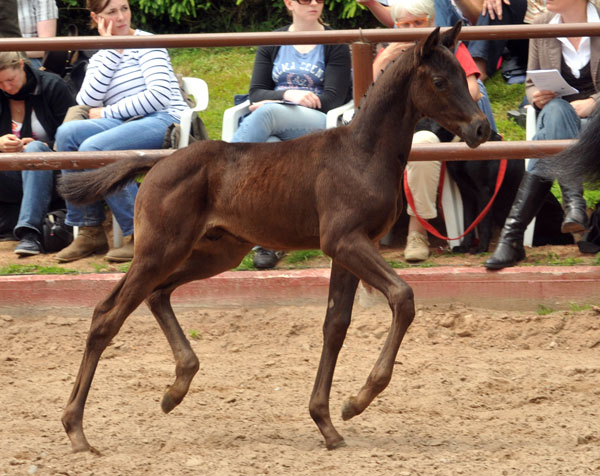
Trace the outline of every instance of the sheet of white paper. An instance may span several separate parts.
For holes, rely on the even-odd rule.
[[[540,90],[549,90],[555,92],[557,95],[562,96],[578,93],[579,91],[568,84],[557,69],[550,69],[546,70],[528,70],[527,74],[531,79],[536,87]]]

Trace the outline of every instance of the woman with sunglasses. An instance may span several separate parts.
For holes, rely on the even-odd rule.
[[[294,139],[311,132],[324,129],[326,125],[326,114],[329,110],[342,105],[350,99],[351,66],[349,48],[344,44],[327,45],[304,45],[262,46],[257,50],[249,91],[251,114],[245,118],[233,137],[232,142],[264,142],[273,137],[282,140]],[[292,17],[292,23],[276,31],[320,31],[331,29],[322,22],[323,0],[284,0],[285,5]],[[257,249],[254,262],[256,268],[273,268],[282,255],[273,251]]]

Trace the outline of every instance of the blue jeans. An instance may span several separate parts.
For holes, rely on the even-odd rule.
[[[449,0],[434,0],[435,16],[434,25],[443,27],[452,26],[459,20],[463,21],[464,25],[468,26],[469,22],[464,18],[452,4]]]
[[[489,98],[486,88],[482,80],[478,79],[477,81],[479,86],[480,91],[482,95],[477,104],[480,109],[486,116],[488,120],[493,131],[497,132],[497,127]]]
[[[98,151],[140,149],[157,149],[161,148],[167,128],[174,122],[174,118],[165,112],[156,112],[139,119],[126,122],[118,119],[106,118],[87,120],[78,120],[64,123],[58,128],[56,136],[56,145],[57,151]],[[121,228],[124,236],[133,235],[133,221],[134,205],[138,187],[136,183],[132,182],[122,189],[104,198]],[[66,223],[72,226],[99,226],[105,221],[104,203],[98,202],[84,206],[80,206],[67,202],[67,212]],[[63,170],[62,173],[76,173],[76,170]]]
[[[20,209],[18,221],[14,231],[15,238],[20,239],[28,229],[33,230],[41,234],[44,217],[48,211],[52,197],[54,185],[54,172],[50,170],[25,170],[21,171],[6,171],[0,172],[0,201],[10,203],[20,203]],[[39,141],[34,141],[26,146],[25,152],[48,152],[52,151],[45,144]]]
[[[243,120],[233,137],[232,142],[266,142],[272,135],[283,141],[297,138],[311,132],[326,129],[326,114],[317,110],[301,106],[276,103],[267,103],[262,105]]]
[[[546,104],[542,110],[538,113],[536,123],[536,132],[532,140],[552,140],[573,139],[577,137],[582,127],[584,121],[579,117],[573,108],[570,103],[560,98],[555,98]],[[536,170],[538,159],[531,159],[528,163],[528,171],[536,175]]]

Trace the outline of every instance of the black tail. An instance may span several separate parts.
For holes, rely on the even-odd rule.
[[[104,196],[114,192],[124,187],[138,175],[145,173],[164,157],[153,158],[145,157],[135,157],[117,161],[104,167],[89,171],[77,173],[63,173],[59,178],[57,188],[59,193],[68,201],[79,204],[90,203],[101,200]]]
[[[583,181],[600,183],[600,108],[596,108],[594,112],[590,117],[588,123],[582,131],[574,145],[564,150],[550,159],[540,161],[539,169],[542,174],[550,178],[559,178],[562,183],[580,183]]]

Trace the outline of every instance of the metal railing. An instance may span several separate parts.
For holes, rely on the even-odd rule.
[[[411,41],[423,38],[431,32],[431,28],[404,29],[334,30],[318,32],[277,32],[192,34],[102,37],[0,38],[0,51],[55,50],[160,47],[172,48],[197,47],[256,46],[278,44],[328,44],[351,43],[352,49],[355,105],[359,103],[372,81],[373,44],[385,41]],[[423,144],[413,146],[409,160],[491,160],[501,158],[515,159],[529,157],[540,157],[555,154],[574,141],[514,141],[487,143],[476,149],[470,149],[463,143]],[[11,154],[7,153],[0,155],[0,170],[77,169],[98,167],[122,158],[138,155],[165,156],[171,154],[173,150],[78,152]],[[579,23],[554,25],[520,25],[464,27],[460,35],[460,39],[504,39],[570,36],[600,36],[600,23]]]

